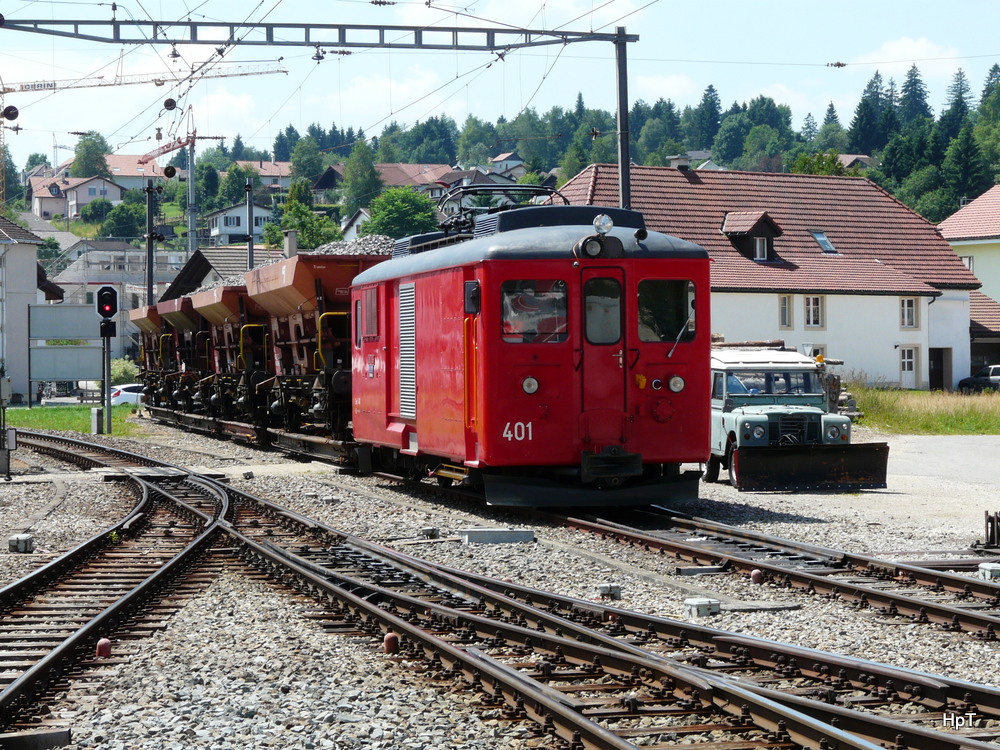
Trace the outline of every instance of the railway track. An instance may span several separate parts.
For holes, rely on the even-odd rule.
[[[814,546],[674,513],[664,508],[660,513],[634,513],[629,516],[644,528],[621,523],[622,515],[613,520],[591,517],[570,517],[542,513],[550,522],[674,557],[684,562],[704,567],[706,572],[733,572],[752,577],[755,582],[770,584],[841,601],[892,618],[934,626],[947,631],[964,633],[985,641],[996,641],[1000,632],[1000,583],[907,563],[890,561]]]
[[[972,737],[949,734],[871,714],[892,705],[923,705],[928,724],[954,711],[976,711],[991,719],[1000,714],[1000,700],[986,691],[979,695],[959,684],[861,662],[839,661],[836,674],[811,663],[797,669],[798,658],[814,658],[799,651],[791,657],[775,652],[776,645],[719,632],[693,635],[693,626],[566,599],[489,580],[473,581],[354,538],[275,505],[208,480],[163,473],[155,482],[158,491],[175,493],[182,506],[208,518],[202,536],[212,530],[212,548],[233,550],[246,563],[320,601],[326,625],[333,631],[380,636],[398,660],[449,681],[462,680],[483,692],[490,702],[506,705],[509,717],[529,719],[571,748],[663,747],[694,740],[725,748],[837,747],[974,748],[989,747]],[[824,703],[852,693],[868,713]]]

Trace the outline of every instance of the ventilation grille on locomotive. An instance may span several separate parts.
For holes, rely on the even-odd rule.
[[[399,286],[399,371],[400,415],[405,418],[416,418],[417,405],[416,398],[416,342],[415,319],[415,288],[412,283]]]

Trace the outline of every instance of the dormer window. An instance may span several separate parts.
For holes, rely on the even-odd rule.
[[[817,230],[810,230],[810,233],[819,245],[825,254],[826,253],[837,254],[838,252],[826,235],[825,232]]]
[[[765,237],[754,237],[754,260],[759,261],[765,261],[769,259],[769,238]]]
[[[734,248],[747,258],[757,262],[769,262],[778,260],[775,255],[774,238],[782,236],[782,228],[764,211],[754,211],[750,212],[727,212],[721,230],[731,241]]]

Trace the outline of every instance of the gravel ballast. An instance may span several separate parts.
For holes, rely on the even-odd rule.
[[[463,687],[446,694],[384,656],[376,640],[327,634],[313,621],[302,618],[303,603],[290,601],[263,584],[229,572],[219,578],[152,638],[130,644],[136,653],[84,696],[71,694],[52,709],[71,724],[76,747],[245,748],[458,748],[474,750],[547,746],[520,724],[480,716],[475,695]],[[623,599],[614,605],[683,620],[685,586],[714,591],[725,601],[760,604],[759,608],[731,607],[703,622],[712,626],[994,685],[1000,665],[997,645],[913,624],[883,626],[879,618],[844,605],[732,576],[677,576],[671,560],[563,529],[523,524],[495,510],[474,506],[457,507],[406,496],[379,479],[338,475],[320,463],[290,463],[278,455],[183,433],[143,421],[148,436],[126,442],[130,449],[173,462],[226,472],[238,488],[275,501],[332,526],[430,560],[584,598],[596,599],[600,583],[619,583]],[[739,493],[724,484],[702,485],[698,499],[677,510],[821,545],[883,555],[898,550],[962,550],[982,535],[983,502],[995,502],[973,478],[943,476],[936,480],[893,475],[888,490],[841,494]],[[62,551],[105,527],[125,512],[113,488],[83,474],[29,474],[0,485],[0,529],[17,529],[42,506],[55,506],[30,529],[46,552]],[[469,526],[533,528],[536,543],[467,546],[455,541],[421,541],[421,528],[434,527],[446,538]],[[0,554],[0,575],[11,581],[47,555]],[[29,460],[43,470],[42,459]]]

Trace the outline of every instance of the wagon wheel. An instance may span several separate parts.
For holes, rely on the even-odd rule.
[[[721,465],[721,459],[717,456],[711,454],[708,460],[704,465],[701,479],[703,482],[714,483],[718,481]]]

